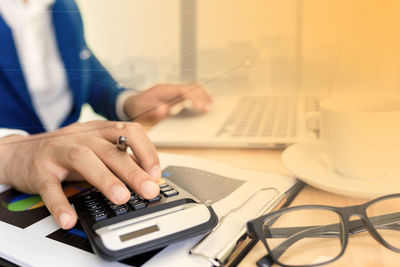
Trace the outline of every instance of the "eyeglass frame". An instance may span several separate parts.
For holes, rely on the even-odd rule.
[[[267,219],[271,217],[271,227],[280,216],[285,213],[297,210],[308,209],[320,209],[332,211],[338,214],[342,228],[340,237],[342,244],[341,252],[336,257],[325,262],[307,265],[309,267],[325,265],[335,261],[343,255],[347,247],[349,235],[365,231],[366,230],[378,243],[391,250],[400,253],[400,248],[394,247],[384,240],[370,220],[367,214],[367,208],[374,203],[387,199],[394,198],[400,198],[400,193],[396,194],[391,194],[379,197],[362,204],[345,207],[339,207],[324,205],[303,205],[284,208],[261,216],[247,222],[247,235],[252,239],[256,238],[262,241],[268,252],[267,256],[264,256],[271,265],[274,263],[284,267],[298,267],[302,265],[287,265],[280,262],[278,256],[277,260],[273,255],[273,252],[266,241],[266,236],[264,232],[264,226]],[[360,220],[350,221],[350,217],[355,216],[359,216]],[[384,214],[386,215],[374,216],[375,217],[385,216],[390,214]],[[353,228],[350,228],[350,224],[352,224]],[[392,213],[394,214],[400,214],[400,210],[399,213]],[[358,227],[359,231],[355,231]]]

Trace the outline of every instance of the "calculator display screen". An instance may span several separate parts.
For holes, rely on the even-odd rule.
[[[149,227],[148,227],[135,231],[119,236],[121,241],[123,242],[128,241],[135,238],[139,237],[155,232],[159,231],[159,229],[157,225],[153,225]]]

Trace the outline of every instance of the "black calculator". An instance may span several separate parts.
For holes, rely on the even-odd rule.
[[[218,219],[211,206],[208,206],[167,178],[163,177],[159,182],[160,194],[155,198],[148,200],[143,199],[130,188],[131,196],[129,201],[122,205],[116,205],[110,201],[101,193],[97,189],[93,188],[85,192],[74,201],[75,208],[82,225],[95,252],[106,260],[119,260],[164,247],[174,242],[210,231],[217,223]]]

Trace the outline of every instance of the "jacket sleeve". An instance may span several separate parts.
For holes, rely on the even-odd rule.
[[[116,106],[117,98],[119,94],[126,90],[115,81],[111,75],[102,65],[96,57],[92,54],[89,59],[87,68],[89,80],[88,81],[88,98],[87,100],[94,110],[94,111],[110,120],[119,120],[116,110]]]

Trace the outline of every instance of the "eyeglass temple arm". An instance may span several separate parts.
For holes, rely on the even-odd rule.
[[[265,237],[268,238],[289,238],[278,246],[274,248],[271,252],[273,253],[275,259],[277,259],[294,243],[303,238],[312,237],[336,237],[340,235],[340,231],[338,229],[339,224],[330,224],[332,225],[298,227],[276,228],[264,229]],[[400,221],[400,213],[391,214],[376,216],[368,219],[373,223],[375,228],[398,230],[400,231],[400,225],[396,224]],[[366,230],[366,229],[362,221],[360,220],[350,221],[349,224],[349,234],[353,234],[361,232]]]
[[[335,232],[339,224],[331,224],[322,226],[318,225],[314,226],[294,227],[272,228],[266,227],[264,228],[264,233],[269,235],[264,236],[267,238],[287,238],[293,235],[306,230],[316,230],[323,227],[324,231],[312,232],[306,232],[312,234],[320,234],[322,233],[327,234]],[[392,213],[394,214],[389,214],[371,217],[369,219],[373,225],[377,228],[384,228],[396,230],[400,230],[400,225],[396,225],[396,223],[400,222],[400,213]],[[354,234],[359,232],[360,230],[365,231],[365,227],[362,221],[359,219],[353,221],[349,221],[349,234]],[[309,237],[308,235],[303,237]]]
[[[385,229],[396,230],[400,231],[400,213],[391,213],[393,214],[388,214],[377,216],[372,217],[368,217],[369,220],[376,229]],[[361,220],[356,220],[354,221],[350,221],[349,224],[349,234],[354,234],[365,231],[366,229],[364,225]]]

